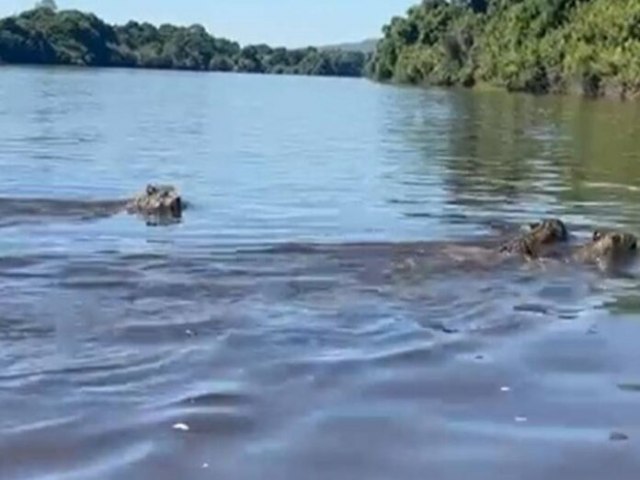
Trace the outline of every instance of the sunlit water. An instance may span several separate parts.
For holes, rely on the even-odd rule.
[[[438,254],[442,241],[491,242],[542,216],[561,216],[581,242],[594,227],[616,227],[640,233],[640,109],[637,105],[476,92],[395,88],[358,80],[108,70],[3,68],[0,72],[0,474],[1,480],[188,479],[541,479],[637,479],[640,472],[640,282],[633,275],[610,276],[589,268],[517,264],[460,266]],[[129,197],[151,180],[176,184],[191,205],[180,224],[153,228],[134,216],[104,214],[104,203]]]

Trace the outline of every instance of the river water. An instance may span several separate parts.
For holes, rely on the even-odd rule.
[[[1,480],[206,479],[464,479],[637,479],[640,472],[640,282],[635,275],[608,275],[589,268],[514,264],[463,266],[440,256],[437,246],[447,242],[489,243],[517,232],[520,225],[546,216],[562,217],[580,242],[596,227],[613,227],[640,233],[640,105],[466,91],[402,88],[355,80],[122,70],[2,68],[0,74],[0,476]],[[190,205],[179,224],[155,227],[127,214],[112,214],[104,205],[136,193],[151,181],[176,184]]]

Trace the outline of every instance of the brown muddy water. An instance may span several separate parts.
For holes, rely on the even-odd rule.
[[[354,80],[108,70],[2,68],[0,74],[0,476],[1,480],[206,479],[638,479],[640,473],[640,280],[635,265],[624,275],[605,274],[585,266],[464,263],[442,255],[447,241],[490,246],[541,216],[564,218],[580,243],[596,227],[616,227],[640,234],[640,109],[637,105],[473,92],[395,88]],[[174,183],[191,205],[180,224],[156,227],[113,210],[113,203],[137,191],[149,181]]]

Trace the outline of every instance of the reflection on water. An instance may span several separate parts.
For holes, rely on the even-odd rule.
[[[448,204],[472,210],[476,215],[495,215],[521,221],[543,214],[554,213],[568,219],[588,225],[599,222],[637,228],[635,204],[639,196],[640,152],[637,144],[640,133],[640,107],[629,103],[588,102],[570,97],[535,97],[523,95],[506,95],[500,92],[428,91],[421,94],[411,92],[415,98],[403,103],[403,123],[393,127],[394,134],[400,135],[420,154],[402,174],[408,173],[426,183],[437,177],[443,182]],[[446,101],[446,111],[435,119],[430,113],[435,105],[442,106]]]
[[[0,478],[5,479],[344,478],[563,478],[636,478],[640,468],[638,396],[638,272],[616,277],[580,265],[495,263],[479,249],[452,250],[449,241],[490,248],[517,231],[520,224],[546,215],[564,218],[580,243],[596,225],[640,232],[637,211],[640,165],[637,105],[497,93],[394,88],[353,80],[106,70],[4,68],[0,80],[0,412]],[[190,204],[182,223],[154,228],[114,207],[150,180],[176,184]]]

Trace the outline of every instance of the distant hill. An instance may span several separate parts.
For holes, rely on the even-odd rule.
[[[375,49],[379,39],[367,39],[359,42],[342,43],[340,44],[328,45],[319,47],[319,50],[333,50],[352,51],[361,52],[366,54],[373,53]]]

